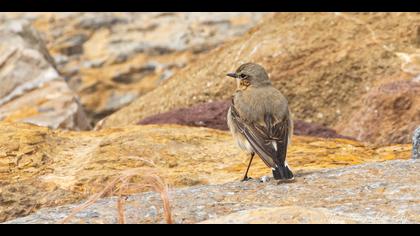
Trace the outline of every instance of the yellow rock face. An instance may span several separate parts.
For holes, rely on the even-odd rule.
[[[170,125],[129,126],[124,128],[107,129],[95,132],[79,132],[61,131],[23,124],[13,124],[2,122],[0,128],[0,222],[28,214],[41,207],[61,205],[83,199],[99,191],[114,178],[127,171],[143,174],[156,170],[171,187],[190,186],[200,184],[215,184],[241,180],[249,158],[237,148],[229,133],[205,128],[198,128]],[[373,148],[358,142],[338,139],[333,140],[305,137],[294,137],[288,156],[289,165],[297,173],[325,168],[330,168],[366,162],[410,158],[411,145],[399,145],[380,148]],[[250,176],[257,177],[271,174],[270,170],[257,158],[250,170]],[[140,177],[133,180],[136,182],[141,181]]]

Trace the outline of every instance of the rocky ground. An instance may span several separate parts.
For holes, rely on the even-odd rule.
[[[418,197],[420,193],[420,183],[418,176],[420,163],[417,159],[409,161],[391,161],[380,163],[373,163],[303,174],[299,175],[295,183],[278,183],[271,181],[264,183],[253,181],[243,183],[238,181],[219,185],[211,185],[179,189],[170,191],[171,211],[175,223],[195,223],[199,222],[207,224],[216,223],[418,223],[420,219],[420,201]],[[127,223],[163,223],[161,200],[157,193],[146,193],[133,195],[127,198],[126,215]],[[116,198],[105,198],[98,201],[69,220],[70,223],[117,223],[118,215],[116,209]],[[31,216],[8,222],[9,223],[55,223],[64,219],[77,205],[68,205],[60,207],[42,210]]]
[[[88,197],[101,190],[114,178],[131,171],[139,175],[133,183],[141,182],[141,176],[150,172],[157,173],[173,188],[200,185],[217,184],[241,180],[249,157],[238,149],[228,132],[211,129],[169,125],[128,126],[124,128],[106,129],[94,132],[78,132],[62,131],[22,124],[0,123],[0,213],[0,221],[11,219],[31,213],[40,208],[74,202]],[[296,136],[289,151],[289,163],[296,172],[319,170],[376,161],[383,161],[397,159],[409,159],[411,155],[411,145],[399,145],[376,148],[354,141],[342,139],[334,139],[326,140],[321,138]],[[259,177],[271,174],[269,169],[258,159],[254,163],[250,171],[250,176]]]
[[[167,223],[170,215],[174,223],[420,223],[420,201],[418,171],[418,159],[420,135],[412,133],[420,123],[420,33],[420,14],[414,13],[3,13],[0,19],[0,223],[58,223],[92,197],[97,197],[91,206],[65,221],[71,223],[125,223],[144,223]],[[272,173],[257,157],[249,173],[255,179],[245,183],[240,181],[250,158],[236,146],[226,127],[226,114],[235,85],[225,74],[248,60],[266,66],[274,85],[288,97],[294,119],[294,136],[288,152],[288,161],[297,178],[292,183],[258,182],[259,178]]]

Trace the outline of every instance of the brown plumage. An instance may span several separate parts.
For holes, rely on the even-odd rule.
[[[229,73],[228,76],[236,78],[237,82],[237,89],[233,97],[231,106],[227,117],[229,129],[240,148],[251,154],[251,158],[243,180],[248,180],[247,174],[253,158],[254,154],[258,155],[268,167],[272,168],[274,179],[293,179],[293,174],[289,168],[286,161],[287,148],[290,142],[293,126],[291,115],[286,98],[277,89],[273,87],[265,70],[262,66],[252,63],[247,63],[242,65],[233,73]]]

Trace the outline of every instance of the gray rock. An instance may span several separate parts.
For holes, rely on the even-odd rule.
[[[61,54],[56,54],[58,55],[54,55],[53,57],[56,65],[63,65],[69,62],[69,57]]]
[[[114,60],[113,59],[112,64],[120,64],[126,62],[128,60],[129,56],[123,53],[119,53],[121,54],[118,54]]]
[[[173,71],[169,70],[164,70],[160,77],[160,80],[166,80],[168,79],[174,74]]]
[[[63,45],[60,49],[60,53],[61,53],[68,56],[78,55],[83,53],[83,44],[88,40],[88,36],[84,34],[77,34],[65,39],[65,41],[60,43]]]
[[[8,21],[5,25],[1,26],[0,29],[2,32],[2,36],[5,37],[11,36],[18,40],[16,43],[18,46],[20,42],[24,47],[29,48],[36,50],[42,54],[45,59],[51,66],[55,68],[55,62],[53,58],[49,53],[47,48],[45,44],[45,40],[44,39],[39,32],[32,27],[30,21],[26,20],[11,20],[13,21]],[[5,43],[10,42],[11,39],[7,40],[3,39],[1,40],[5,40]],[[17,36],[21,37],[18,39],[15,37]]]
[[[139,66],[134,66],[129,69],[129,71],[126,71],[120,74],[116,74],[111,80],[117,83],[126,84],[134,83],[139,81],[149,74],[154,73],[156,66],[151,63]]]
[[[258,179],[243,183],[239,181],[220,185],[210,185],[172,190],[169,194],[173,218],[176,223],[194,223],[215,219],[215,223],[226,223],[233,222],[238,223],[261,222],[261,218],[256,219],[257,215],[249,213],[254,209],[260,209],[263,219],[278,223],[296,218],[297,223],[314,222],[325,222],[392,223],[420,223],[420,184],[418,176],[420,169],[420,162],[416,160],[398,160],[378,163],[371,163],[343,168],[332,169],[310,173],[301,173],[296,175],[296,182],[284,184],[273,181],[261,184]],[[129,196],[126,202],[126,217],[127,223],[164,223],[163,217],[162,202],[159,195],[155,193],[149,192]],[[112,197],[99,200],[91,206],[77,214],[70,222],[75,223],[117,223],[116,198]],[[7,222],[11,224],[34,223],[55,223],[61,220],[80,204],[75,204],[55,208],[43,209],[32,215]],[[274,215],[267,216],[267,209],[277,208],[290,209],[286,212],[269,212]],[[311,219],[310,215],[324,217],[324,220]],[[239,218],[228,217],[233,213],[238,213]]]
[[[76,129],[74,130],[89,129],[90,125],[81,106],[78,101],[77,97],[70,89],[67,85],[64,79],[58,72],[54,63],[54,59],[50,56],[40,35],[27,21],[12,21],[0,28],[0,120],[6,119],[17,122],[24,122],[53,128]]]
[[[415,131],[413,135],[413,154],[412,158],[415,159],[419,159],[420,157],[420,125]]]
[[[322,208],[312,208],[296,206],[289,206],[287,207],[264,207],[242,211],[230,214],[230,215],[219,217],[213,216],[212,219],[201,222],[199,224],[338,224],[361,223],[356,220],[340,216],[339,214],[330,212]]]
[[[108,103],[106,104],[105,111],[107,111],[111,112],[123,106],[128,104],[134,100],[138,95],[135,93],[112,93],[111,97],[108,99]]]
[[[125,23],[129,22],[127,20],[122,18],[113,16],[111,15],[106,15],[102,14],[100,15],[94,14],[92,15],[87,16],[89,17],[84,18],[79,22],[78,27],[80,27],[84,29],[95,30],[105,27],[110,27],[117,24]]]
[[[97,59],[99,60],[86,61],[82,62],[82,67],[87,68],[98,68],[102,67],[105,62],[105,60],[101,59]]]

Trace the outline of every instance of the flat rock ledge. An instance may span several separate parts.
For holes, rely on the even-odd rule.
[[[364,164],[347,167],[300,174],[293,183],[278,183],[272,180],[266,183],[261,183],[256,180],[252,180],[248,182],[232,182],[220,185],[208,185],[177,189],[171,190],[170,195],[172,214],[175,223],[420,223],[420,181],[419,176],[420,160],[396,160],[390,161]],[[126,223],[165,223],[162,212],[162,203],[158,194],[151,192],[133,195],[128,197],[125,208]],[[116,197],[101,199],[91,206],[77,214],[69,223],[117,223]],[[81,204],[75,204],[52,208],[45,208],[32,215],[6,222],[15,224],[24,223],[57,223],[68,215],[72,209]]]

